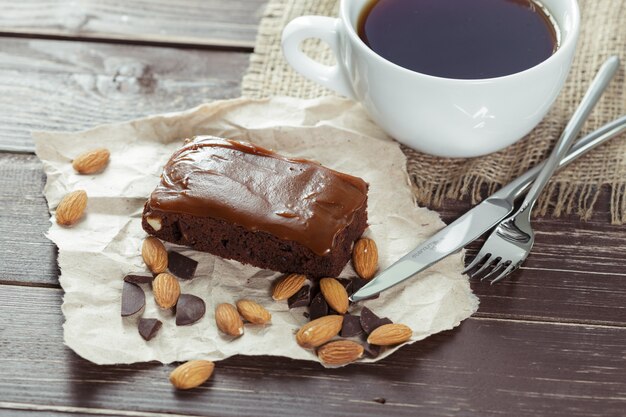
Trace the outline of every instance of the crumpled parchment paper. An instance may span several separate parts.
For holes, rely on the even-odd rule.
[[[59,200],[67,193],[77,189],[86,189],[89,199],[85,217],[71,229],[58,226],[53,217],[47,235],[59,248],[60,282],[65,292],[63,306],[65,343],[79,355],[97,364],[129,363],[155,360],[165,363],[195,359],[220,360],[236,354],[285,356],[296,359],[317,360],[314,352],[300,348],[295,342],[294,332],[308,320],[303,316],[304,308],[289,310],[286,302],[274,302],[269,295],[272,282],[279,274],[180,247],[175,249],[199,262],[195,279],[181,282],[182,292],[198,295],[207,303],[207,313],[203,319],[191,326],[176,327],[173,312],[160,310],[155,305],[149,285],[143,285],[147,302],[143,317],[159,318],[164,324],[158,335],[147,343],[137,332],[137,317],[123,319],[120,315],[122,279],[126,274],[148,272],[139,253],[145,234],[141,227],[141,212],[146,199],[157,184],[164,164],[185,138],[205,134],[250,141],[283,154],[316,160],[331,168],[364,178],[370,184],[368,210],[370,227],[366,233],[377,241],[381,269],[386,267],[444,226],[437,213],[415,205],[405,165],[405,158],[398,146],[372,122],[358,104],[344,99],[330,97],[311,100],[280,98],[261,100],[240,99],[214,102],[183,112],[154,116],[128,122],[99,126],[88,131],[72,133],[34,132],[37,156],[42,160],[47,179],[45,193],[52,217]],[[418,276],[364,304],[379,315],[410,326],[414,331],[410,344],[438,332],[453,328],[477,310],[478,300],[471,292],[467,277],[462,275],[462,254],[458,252]],[[240,298],[250,298],[264,305],[272,313],[272,324],[267,326],[246,325],[244,336],[235,339],[219,334],[214,321],[214,307],[221,302],[233,303]],[[76,175],[71,166],[71,160],[82,152],[99,147],[107,147],[111,153],[110,164],[100,175]],[[349,264],[341,276],[355,276]],[[400,347],[387,350],[375,360],[380,360]]]

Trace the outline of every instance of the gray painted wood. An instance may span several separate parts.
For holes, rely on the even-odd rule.
[[[187,109],[208,101],[239,96],[241,78],[248,64],[248,54],[213,50],[185,50],[172,48],[41,40],[9,39],[0,37],[0,91],[3,97],[0,101],[0,150],[33,151],[30,132],[34,130],[59,130],[68,131],[86,129],[99,124],[127,120],[148,115]]]
[[[83,0],[79,2],[43,0],[14,1],[2,0],[0,4],[0,32],[7,34],[18,34],[30,36],[57,36],[101,39],[111,41],[170,43],[192,45],[210,45],[243,47],[250,48],[254,46],[257,28],[265,6],[266,0],[187,0],[168,1],[164,0],[135,0],[128,2],[109,0]]]

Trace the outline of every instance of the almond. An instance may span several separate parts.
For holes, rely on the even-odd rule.
[[[298,292],[302,287],[306,280],[306,276],[301,274],[290,274],[277,282],[273,289],[272,298],[277,301],[283,300],[287,299]]]
[[[341,329],[343,321],[343,316],[337,315],[328,315],[312,321],[304,325],[296,334],[296,340],[299,345],[304,348],[315,348],[327,342],[338,334]]]
[[[236,306],[239,313],[244,319],[251,323],[256,324],[265,324],[271,321],[271,315],[264,307],[254,301],[243,299],[236,302]]]
[[[236,308],[232,304],[222,303],[217,306],[215,312],[215,318],[218,329],[227,334],[235,337],[240,336],[244,333],[243,322]]]
[[[349,304],[348,295],[344,286],[337,280],[333,278],[324,278],[320,280],[320,289],[326,301],[332,309],[341,314],[345,314],[347,312]]]
[[[372,239],[366,238],[360,238],[355,244],[353,248],[352,258],[353,266],[357,274],[363,279],[368,280],[375,276],[378,266],[378,252],[376,244]]]
[[[172,275],[168,273],[160,273],[152,282],[153,295],[158,306],[164,309],[168,309],[174,307],[176,304],[180,295],[180,285],[177,279]]]
[[[153,273],[162,273],[168,268],[168,254],[162,242],[157,237],[150,236],[145,239],[142,246],[142,256],[145,263]]]
[[[215,366],[213,362],[205,360],[192,360],[181,365],[172,371],[169,378],[172,385],[178,389],[191,389],[199,386],[210,378],[214,370]]]
[[[329,365],[341,366],[354,361],[362,357],[364,350],[363,346],[361,344],[348,340],[337,340],[325,344],[317,349],[317,354],[322,363]]]
[[[379,327],[372,331],[368,337],[367,342],[374,345],[386,346],[399,344],[408,341],[412,335],[412,330],[407,325],[394,323],[392,324],[386,324]]]
[[[82,154],[77,157],[72,161],[72,165],[76,172],[80,174],[93,174],[102,171],[108,163],[110,155],[110,152],[104,148],[100,148],[89,151]]]
[[[56,217],[56,221],[59,225],[66,226],[71,226],[78,222],[83,215],[88,199],[86,192],[83,190],[76,190],[64,196],[57,207],[55,215]]]

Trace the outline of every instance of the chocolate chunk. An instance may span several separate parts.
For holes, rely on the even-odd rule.
[[[124,277],[124,281],[127,282],[137,284],[146,284],[150,283],[154,280],[154,276],[148,276],[129,274]]]
[[[140,335],[147,341],[151,340],[155,336],[162,326],[162,322],[160,320],[151,318],[141,318],[138,323],[138,330]]]
[[[323,296],[320,291],[313,299],[310,304],[309,308],[310,320],[314,320],[321,317],[328,315],[329,307],[325,300]]]
[[[392,323],[391,319],[385,318],[380,318],[369,309],[367,307],[363,307],[361,311],[360,323],[364,331],[369,334],[374,330],[379,327],[383,325]]]
[[[352,279],[352,283],[351,292],[349,292],[349,296],[355,293],[359,290],[369,282],[368,280],[365,280],[359,277],[356,277]],[[369,297],[363,300],[368,300],[377,299],[380,295],[381,294],[376,294],[376,295]]]
[[[310,285],[305,285],[295,294],[288,298],[288,308],[304,307],[309,306],[311,301],[310,296]]]
[[[352,283],[352,279],[341,278],[337,278],[337,282],[338,280],[346,290],[349,295],[352,293],[352,288],[353,284]]]
[[[198,262],[192,259],[177,252],[173,251],[168,251],[168,268],[170,272],[176,276],[181,279],[192,279],[195,273],[198,263]]]
[[[343,320],[341,332],[341,337],[352,337],[357,336],[363,333],[363,329],[362,329],[360,321],[360,317],[355,315],[345,314]]]
[[[193,324],[202,318],[206,311],[206,307],[204,301],[199,297],[189,294],[181,294],[176,305],[176,325],[180,326]]]
[[[375,358],[379,356],[382,351],[383,346],[374,345],[368,344],[370,343],[365,343],[364,346],[364,352],[367,357],[371,358]]]
[[[386,399],[381,397],[377,397],[379,398],[374,398],[374,400],[373,401],[381,404],[385,404],[386,403]]]
[[[137,285],[133,283],[128,282],[124,282],[123,284],[121,306],[121,314],[123,317],[130,316],[140,311],[145,305],[145,295],[143,290]]]

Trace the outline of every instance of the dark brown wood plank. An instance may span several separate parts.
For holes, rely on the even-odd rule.
[[[593,216],[587,221],[581,222],[578,216],[571,215],[560,218],[544,217],[535,217],[532,222],[537,235],[533,250],[521,269],[512,274],[511,278],[494,285],[476,280],[472,280],[472,288],[480,298],[481,302],[478,314],[493,317],[513,317],[537,320],[572,320],[577,322],[615,324],[626,324],[626,233],[626,226],[610,225],[609,192],[605,189],[599,199]],[[448,200],[440,210],[445,221],[449,223],[472,206],[466,201]],[[484,238],[468,246],[466,260],[467,264],[473,259],[484,242]]]
[[[626,329],[602,326],[570,325],[488,319],[469,319],[457,329],[439,334],[401,350],[380,363],[332,370],[326,370],[313,363],[270,357],[236,357],[218,363],[213,380],[198,390],[175,393],[166,378],[172,367],[155,364],[96,366],[82,360],[63,346],[61,304],[62,290],[0,285],[3,301],[0,305],[0,344],[0,404],[13,403],[55,407],[77,407],[77,412],[107,409],[154,413],[165,412],[199,415],[242,416],[308,415],[361,416],[399,415],[442,416],[460,415],[571,416],[622,416],[626,405],[626,361]],[[375,401],[385,398],[385,405]]]
[[[208,101],[239,96],[241,78],[248,64],[248,54],[222,51],[194,50],[182,50],[172,48],[100,44],[94,43],[0,38],[0,47],[3,57],[0,61],[0,88],[3,98],[0,102],[0,149],[30,151],[34,150],[30,134],[31,130],[77,130],[92,127],[97,124],[126,120],[153,114],[187,109]]]
[[[0,0],[0,32],[30,35],[57,36],[165,43],[231,46],[253,48],[256,36],[257,28],[267,0],[180,0],[175,2],[163,0],[134,0],[130,2],[111,0],[87,0],[76,2],[41,0],[32,0],[21,2]]]
[[[626,276],[626,257],[623,250],[626,245],[626,226],[608,225],[608,204],[602,203],[593,218],[588,222],[582,223],[575,217],[537,219],[535,223],[537,232],[536,248],[521,271],[516,272],[511,279],[492,286],[486,283],[473,282],[473,288],[481,301],[478,316],[541,320],[551,320],[626,326]],[[4,262],[0,262],[0,281],[36,285],[58,285],[55,246],[44,237],[49,224],[48,214],[42,192],[45,179],[37,158],[32,155],[0,154],[0,211],[7,214],[0,217],[0,253],[6,254]],[[449,202],[441,210],[447,221],[451,220],[467,209],[468,205]],[[472,256],[480,245],[474,243],[468,252]],[[585,236],[579,245],[575,236]],[[608,201],[608,195],[603,193],[602,202]]]

